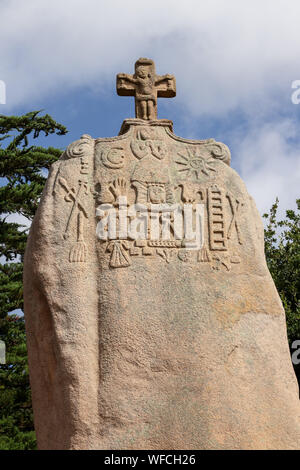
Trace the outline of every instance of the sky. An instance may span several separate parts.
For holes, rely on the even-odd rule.
[[[243,178],[261,213],[268,211],[277,196],[280,202],[280,213],[295,206],[295,199],[299,198],[300,164],[300,104],[293,103],[292,94],[298,92],[291,85],[300,78],[300,26],[300,0],[243,0],[187,0],[183,2],[164,0],[139,1],[59,0],[0,0],[0,79],[6,86],[6,104],[0,104],[0,114],[21,114],[34,110],[43,110],[69,129],[67,136],[51,136],[39,143],[64,148],[83,134],[90,134],[93,138],[117,135],[125,118],[134,117],[134,98],[116,95],[116,74],[120,72],[133,73],[135,61],[140,57],[149,57],[155,61],[157,74],[175,74],[177,86],[177,98],[158,100],[158,117],[174,120],[174,133],[186,138],[199,139],[213,138],[228,145],[232,155],[232,166]]]

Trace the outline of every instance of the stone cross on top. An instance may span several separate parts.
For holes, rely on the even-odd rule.
[[[153,120],[157,119],[157,98],[159,97],[170,98],[176,96],[176,87],[175,76],[167,74],[162,76],[156,75],[154,62],[150,59],[144,58],[140,58],[135,64],[135,71],[134,75],[121,73],[117,75],[117,93],[121,96],[135,96],[135,109],[136,117],[145,120]]]

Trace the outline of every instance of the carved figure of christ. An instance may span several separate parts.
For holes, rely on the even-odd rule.
[[[176,96],[176,86],[175,77],[171,75],[158,76],[155,72],[155,65],[153,61],[149,59],[141,58],[135,63],[135,74],[133,75],[121,73],[117,75],[117,93],[121,96],[135,96],[135,108],[136,118],[147,120],[153,120],[157,119],[157,98],[160,97],[169,97],[168,98]]]

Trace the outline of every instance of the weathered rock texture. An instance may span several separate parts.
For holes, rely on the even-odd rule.
[[[59,161],[53,165],[30,233],[25,259],[24,290],[30,373],[36,430],[39,449],[292,449],[300,447],[300,411],[297,385],[289,355],[284,311],[265,262],[262,223],[258,212],[241,179],[231,167],[228,147],[213,140],[191,141],[174,136],[171,121],[131,119],[124,122],[119,137],[95,140],[87,135],[70,145]],[[95,210],[100,203],[116,204],[119,195],[127,196],[129,203],[155,204],[160,202],[186,204],[203,204],[203,247],[197,250],[186,249],[186,240],[134,240],[127,238],[104,241],[95,236],[100,213]]]

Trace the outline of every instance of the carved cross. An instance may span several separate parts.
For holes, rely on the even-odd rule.
[[[151,59],[141,58],[135,63],[135,71],[134,75],[121,73],[117,75],[117,93],[121,96],[135,96],[135,109],[136,117],[145,120],[153,120],[157,119],[157,98],[160,97],[170,98],[176,96],[176,87],[175,76],[167,74],[162,76],[156,75],[154,62]]]

